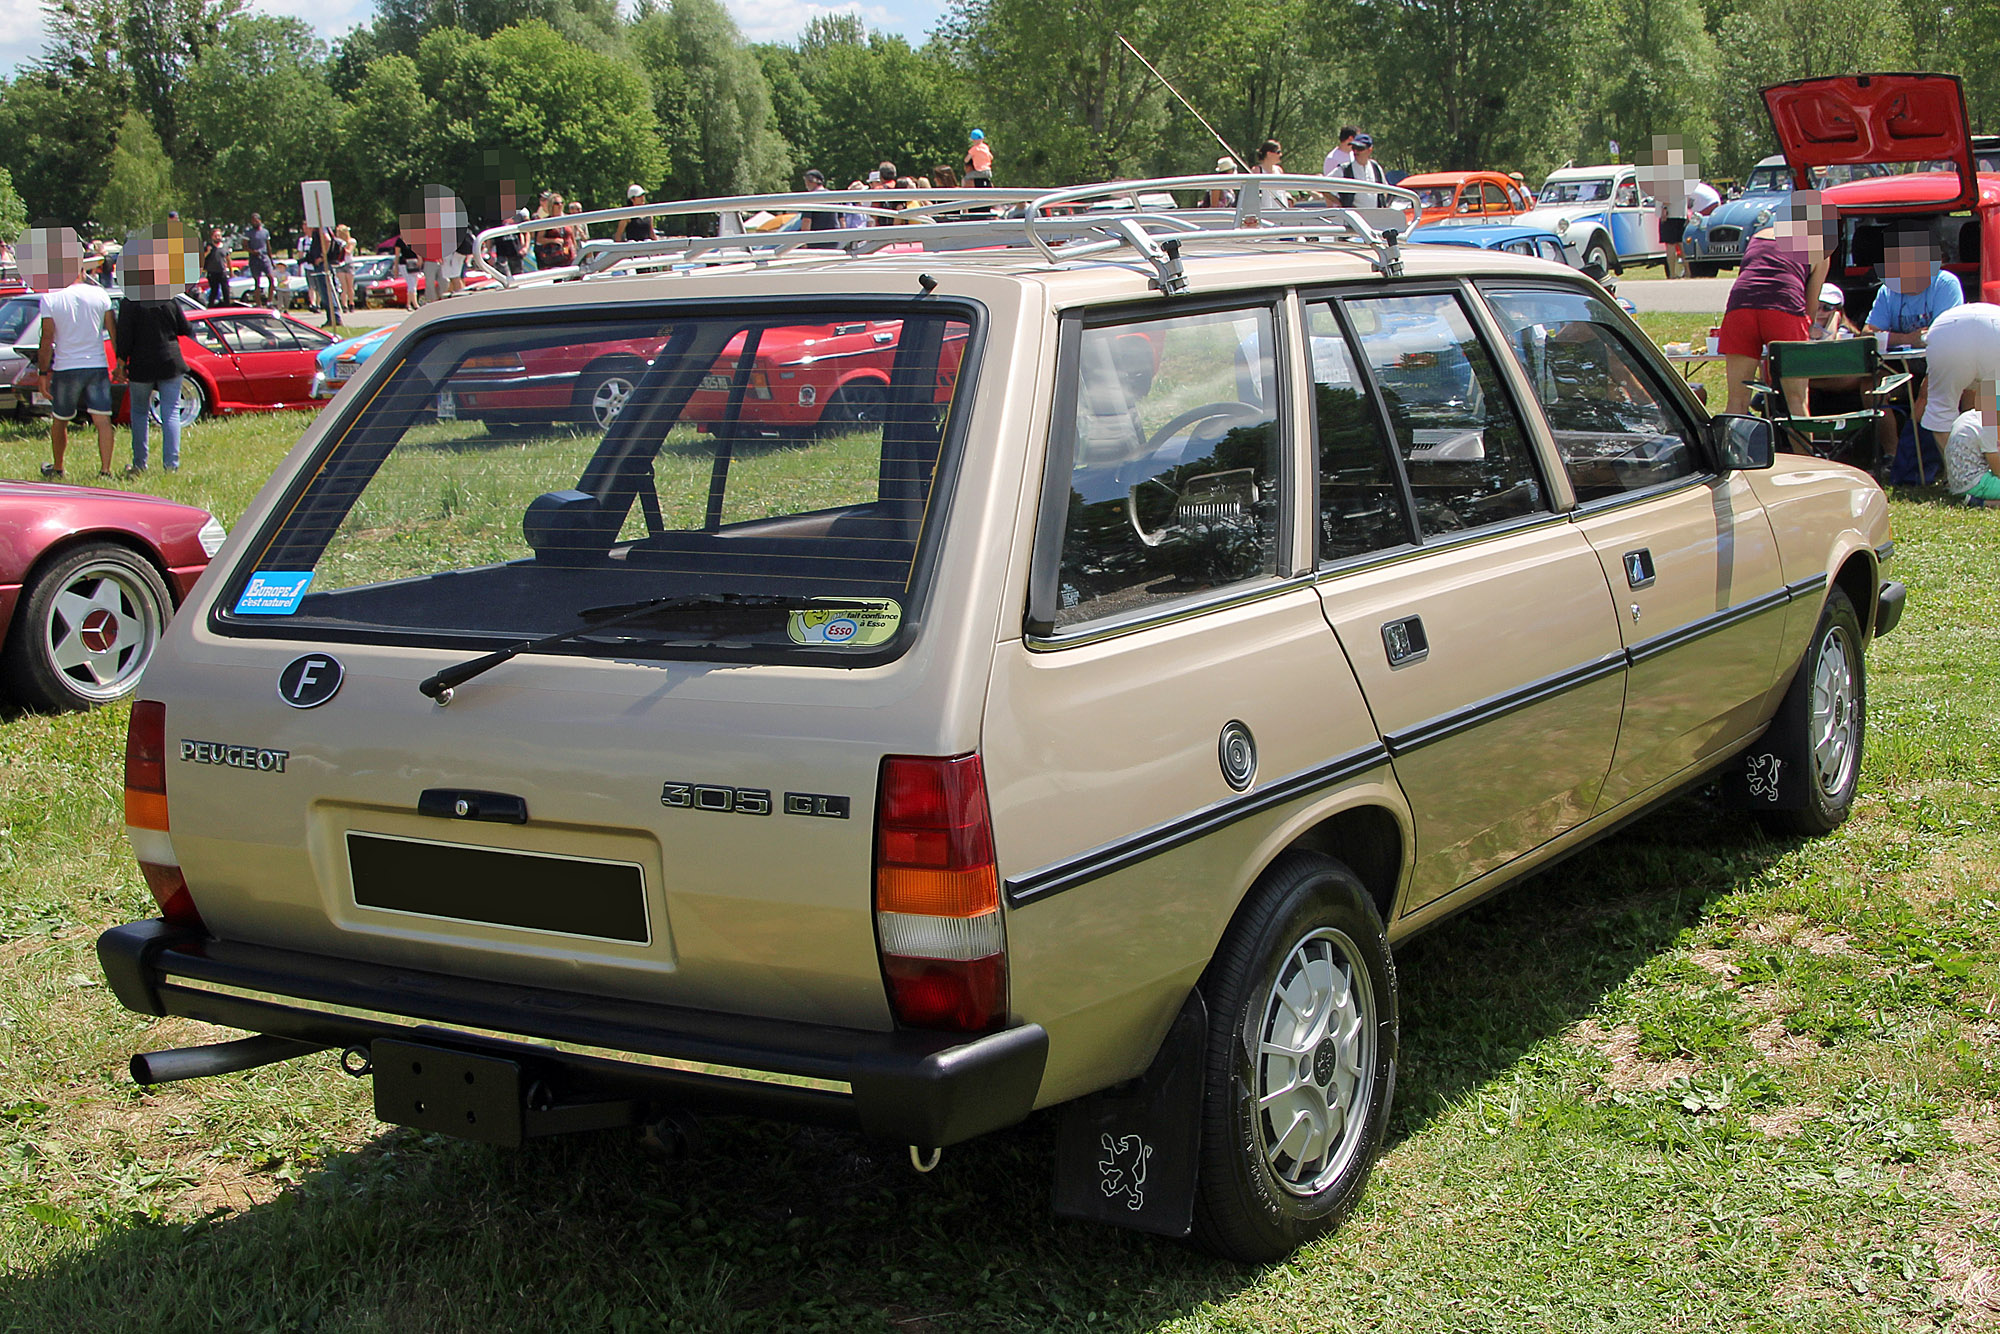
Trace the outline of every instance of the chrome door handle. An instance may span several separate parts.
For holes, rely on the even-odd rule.
[[[1622,558],[1629,588],[1636,590],[1652,586],[1657,578],[1652,555],[1649,549],[1641,548],[1624,553]]]
[[[1428,652],[1427,636],[1419,616],[1413,615],[1382,624],[1381,633],[1390,666],[1394,668],[1412,664],[1424,659]]]

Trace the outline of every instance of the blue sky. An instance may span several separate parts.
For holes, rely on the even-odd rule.
[[[818,14],[857,11],[872,30],[899,33],[919,44],[942,15],[945,0],[849,0],[846,4],[823,0],[723,0],[750,41],[780,41],[792,39]],[[41,0],[0,0],[0,71],[9,72],[40,53],[44,39]],[[329,40],[367,21],[373,12],[373,0],[251,0],[252,9],[304,18]]]

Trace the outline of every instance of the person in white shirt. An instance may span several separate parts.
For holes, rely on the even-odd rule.
[[[1345,125],[1339,128],[1337,146],[1325,156],[1323,167],[1323,174],[1329,176],[1336,175],[1340,168],[1353,161],[1352,142],[1359,133],[1358,128],[1351,125]]]
[[[43,477],[63,477],[69,424],[87,411],[99,437],[100,477],[111,477],[113,454],[111,369],[106,354],[106,339],[116,338],[110,293],[81,274],[69,286],[42,296],[40,311],[42,322],[37,368],[38,380],[52,399],[51,428],[52,462],[41,467]]]

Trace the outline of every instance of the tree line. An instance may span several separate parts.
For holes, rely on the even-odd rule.
[[[1343,122],[1369,129],[1381,160],[1408,171],[1491,165],[1538,175],[1563,162],[1631,158],[1653,133],[1679,133],[1711,178],[1738,178],[1773,146],[1757,88],[1784,79],[1871,69],[1924,69],[1962,74],[1976,128],[2000,128],[2000,0],[1281,0],[957,0],[921,46],[839,14],[818,19],[793,43],[749,45],[716,0],[425,0],[378,0],[373,22],[328,46],[303,21],[250,12],[241,0],[46,0],[50,35],[44,55],[0,84],[0,239],[44,216],[110,236],[179,208],[188,219],[297,218],[300,179],[331,179],[342,216],[364,234],[389,230],[399,202],[419,183],[447,183],[472,198],[497,169],[599,208],[619,204],[632,181],[665,199],[795,188],[809,166],[840,187],[886,158],[914,176],[962,160],[969,128],[987,130],[1001,185],[1038,185],[1206,170],[1219,145],[1117,38],[1126,37],[1186,94],[1238,153],[1279,138],[1293,170],[1314,170]]]

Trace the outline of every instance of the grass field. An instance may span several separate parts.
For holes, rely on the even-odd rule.
[[[2000,1326],[2000,902],[2000,597],[2000,519],[1913,491],[1892,504],[1909,614],[1872,654],[1864,791],[1852,821],[1823,842],[1779,840],[1693,796],[1403,949],[1403,1064],[1389,1146],[1362,1207],[1344,1232],[1264,1271],[1220,1265],[1173,1244],[1054,1220],[1048,1213],[1049,1119],[948,1152],[933,1176],[913,1175],[900,1150],[842,1134],[715,1120],[685,1157],[655,1157],[621,1134],[553,1141],[508,1154],[375,1123],[367,1084],[342,1077],[330,1055],[142,1094],[123,1073],[128,1053],[229,1035],[123,1012],[100,983],[91,944],[102,926],[153,912],[124,840],[117,796],[126,709],[0,722],[0,1331],[187,1331],[1116,1330],[1233,1331],[1967,1330]],[[184,471],[144,484],[236,519],[306,419],[292,416],[206,423],[189,434]],[[45,429],[0,425],[0,476],[31,476],[46,447]],[[1663,341],[1707,328],[1705,315],[1645,319]]]

